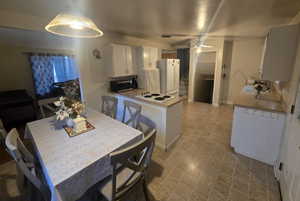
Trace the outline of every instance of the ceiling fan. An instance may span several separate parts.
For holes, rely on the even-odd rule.
[[[200,35],[186,34],[162,34],[161,37],[164,38],[180,37],[184,37],[197,38],[202,38],[200,37],[204,35]],[[200,47],[205,48],[212,48],[213,46],[202,43],[198,46]]]
[[[201,35],[186,34],[162,34],[161,37],[164,38],[180,37],[194,37],[192,38],[197,37],[201,37]]]

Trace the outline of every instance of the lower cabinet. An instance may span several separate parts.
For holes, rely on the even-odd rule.
[[[151,119],[156,125],[156,131],[157,129],[156,138],[156,145],[163,150],[167,151],[171,146],[173,144],[179,139],[182,133],[182,106],[183,108],[182,101],[168,107],[164,106],[160,106],[155,104],[149,103],[132,98],[125,97],[121,95],[117,95],[118,101],[118,108],[117,119],[121,121],[123,116],[124,106],[123,102],[126,100],[134,102],[142,106],[142,115],[143,115]]]
[[[271,165],[274,165],[278,157],[280,146],[281,139],[284,128],[285,120],[285,113],[278,113],[237,106],[235,106],[234,111],[234,115],[232,131],[231,144],[235,151],[236,152],[246,156]]]

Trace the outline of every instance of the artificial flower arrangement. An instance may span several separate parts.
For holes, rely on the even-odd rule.
[[[59,100],[54,102],[55,106],[59,107],[58,108],[58,112],[57,110],[56,115],[57,120],[64,120],[68,118],[74,119],[79,117],[83,112],[85,107],[84,108],[84,104],[83,104],[79,101],[65,97],[60,97]]]
[[[56,113],[56,119],[61,121],[65,120],[66,126],[71,129],[77,133],[79,133],[87,129],[87,123],[85,118],[81,117],[81,115],[84,111],[85,107],[80,101],[73,99],[72,99],[65,97],[60,97],[58,101],[54,102],[54,104],[58,107],[58,111]]]
[[[257,99],[259,97],[261,93],[266,93],[270,91],[271,87],[270,88],[270,83],[268,81],[262,80],[255,80],[253,84],[253,86],[256,91],[256,95]]]

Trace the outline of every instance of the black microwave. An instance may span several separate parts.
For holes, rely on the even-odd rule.
[[[115,79],[110,81],[110,88],[112,92],[118,92],[131,90],[136,89],[138,88],[137,77],[128,77],[126,78],[121,78]]]

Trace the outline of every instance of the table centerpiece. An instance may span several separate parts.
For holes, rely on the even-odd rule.
[[[60,97],[59,100],[54,102],[55,106],[57,106],[58,109],[56,113],[56,120],[59,121],[64,121],[65,127],[66,127],[73,132],[77,133],[81,133],[83,131],[87,130],[87,123],[86,119],[82,116],[83,113],[85,108],[84,104],[77,100],[66,97]]]

